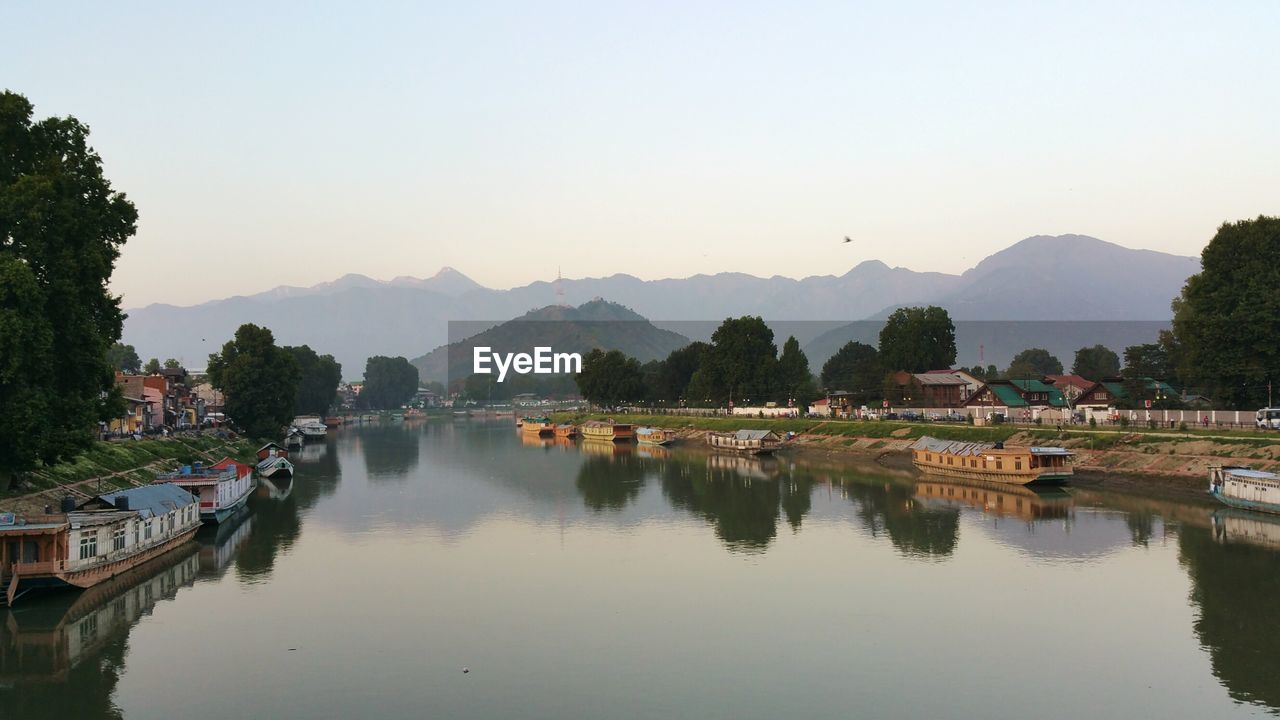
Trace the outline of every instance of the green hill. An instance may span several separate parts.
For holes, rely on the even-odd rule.
[[[591,349],[618,350],[643,362],[665,358],[670,352],[688,344],[690,340],[680,334],[655,327],[646,318],[619,304],[597,299],[578,306],[548,306],[438,348],[411,361],[419,370],[421,379],[447,383],[473,374],[473,347],[490,347],[494,353],[533,353],[534,347],[550,347],[554,352],[587,354]]]

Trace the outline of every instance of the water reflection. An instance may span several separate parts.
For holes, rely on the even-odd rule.
[[[556,633],[523,639],[537,654],[556,644],[622,664],[621,678],[664,672],[637,658],[701,652],[734,642],[751,620],[788,596],[742,594],[742,588],[785,587],[798,575],[837,602],[867,590],[857,612],[827,614],[818,624],[788,623],[787,632],[758,641],[822,659],[796,677],[817,677],[829,659],[901,676],[905,656],[941,677],[950,669],[967,684],[962,692],[941,684],[921,696],[910,682],[893,687],[897,697],[936,699],[940,708],[992,687],[961,665],[972,652],[998,671],[1002,653],[1025,659],[1026,642],[1001,645],[1002,625],[1028,629],[1043,610],[1091,598],[1136,610],[1112,584],[1136,570],[1174,589],[1173,595],[1146,597],[1136,622],[1145,622],[1144,649],[1156,638],[1204,683],[1193,689],[1210,716],[1280,708],[1280,625],[1272,608],[1279,586],[1280,521],[1200,504],[1075,488],[1047,490],[955,484],[884,467],[808,457],[752,458],[712,454],[697,446],[660,447],[551,439],[532,443],[506,423],[429,423],[345,429],[294,457],[299,468],[291,484],[263,484],[244,512],[150,574],[6,611],[0,630],[0,682],[18,689],[0,692],[1,713],[24,717],[120,716],[111,702],[144,694],[119,689],[156,662],[154,648],[129,648],[126,635],[150,607],[199,579],[199,585],[174,605],[292,624],[313,616],[331,631],[352,614],[362,624],[343,646],[369,665],[381,697],[410,697],[423,682],[439,697],[458,690],[427,672],[406,681],[394,671],[421,659],[423,643],[471,651],[493,635],[488,660],[521,651],[520,633],[546,624]],[[316,596],[335,554],[361,586],[403,582],[407,593],[360,602]],[[1082,639],[1034,651],[1071,669],[1087,666],[1098,634],[1124,632],[1096,618],[1061,629]],[[645,610],[614,626],[622,658],[573,628],[598,628],[610,615],[581,619],[600,607],[626,614],[632,593]],[[316,656],[288,655],[268,663],[251,655],[233,660],[297,681]],[[979,613],[965,623],[950,622],[947,610],[984,607],[990,592],[1016,593],[1018,601],[992,620]],[[675,583],[691,583],[708,572],[707,603],[679,602],[680,612],[661,612]],[[581,588],[579,563],[615,563],[626,571]],[[521,689],[520,703],[548,684],[559,703],[575,693],[540,675]],[[916,618],[920,624],[883,622],[902,642],[857,619],[879,613]],[[503,604],[514,582],[546,598],[519,609]],[[418,585],[398,574],[404,566],[375,558],[403,555],[431,577]],[[1154,701],[1136,685],[1123,707],[1138,715]],[[247,629],[231,626],[227,646],[259,647]],[[846,573],[824,571],[852,558],[863,564],[851,584]],[[827,716],[848,704],[819,703],[796,714]],[[826,678],[801,692],[831,701]],[[321,686],[333,681],[331,666],[310,667]],[[438,715],[458,715],[476,696],[467,696]],[[122,599],[124,612],[84,622]],[[742,646],[731,657],[708,657],[707,665],[734,664]],[[1013,693],[1022,711],[1041,696]],[[1091,714],[1069,702],[1057,716]],[[707,688],[695,683],[683,695],[688,703]],[[193,669],[220,661],[212,655],[193,659]],[[672,556],[673,543],[687,543],[690,553]],[[474,716],[511,716],[488,706]],[[677,671],[660,682],[678,685],[685,673]],[[649,580],[661,592],[640,598]],[[713,597],[721,581],[731,594]],[[609,543],[624,531],[628,542]]]
[[[1222,510],[1215,513],[1210,527],[1183,527],[1178,535],[1179,556],[1193,582],[1191,598],[1199,611],[1194,631],[1209,654],[1215,676],[1222,682],[1234,699],[1280,709],[1280,617],[1276,607],[1280,592],[1280,577],[1276,548],[1280,546],[1280,521],[1261,515]]]
[[[0,697],[5,717],[119,718],[122,712],[113,706],[112,698],[124,669],[129,630],[159,602],[172,600],[182,588],[190,587],[201,570],[195,544],[189,544],[88,590],[60,592],[3,612],[0,624],[0,686],[14,688]]]

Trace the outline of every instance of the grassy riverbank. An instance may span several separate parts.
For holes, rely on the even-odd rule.
[[[39,469],[25,475],[9,489],[0,492],[0,510],[23,512],[37,512],[47,504],[56,505],[61,496],[69,494],[82,499],[95,493],[149,484],[157,472],[196,461],[213,462],[228,456],[243,461],[253,458],[258,443],[245,439],[225,440],[210,433],[158,439],[105,441],[95,442],[90,449],[73,459]]]
[[[1017,445],[1042,445],[1067,447],[1077,454],[1077,468],[1086,472],[1177,477],[1202,481],[1210,464],[1227,462],[1280,472],[1280,436],[1233,430],[1218,434],[1211,429],[1179,430],[1107,426],[1103,427],[1072,426],[1059,430],[1053,427],[1017,425],[974,426],[963,424],[886,421],[829,421],[806,419],[774,419],[632,414],[608,416],[619,422],[670,428],[695,437],[707,431],[730,431],[744,428],[796,433],[796,448],[833,453],[841,452],[863,454],[904,453],[911,442],[926,435],[942,439],[981,442],[1006,442]],[[556,420],[578,422],[607,417],[602,414],[559,415]]]

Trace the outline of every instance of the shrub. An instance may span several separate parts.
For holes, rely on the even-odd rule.
[[[1185,432],[1188,430],[1187,423],[1183,421],[1179,423],[1178,428],[1180,431]]]
[[[1097,421],[1096,417],[1090,417],[1089,422],[1090,427],[1094,429],[1098,428],[1097,427]]]
[[[1120,423],[1121,427],[1127,428],[1130,423],[1128,416],[1120,416]]]

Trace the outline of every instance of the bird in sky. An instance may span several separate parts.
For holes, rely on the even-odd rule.
[[[844,236],[844,238],[843,242],[847,244],[852,242],[852,239],[848,236]]]

